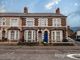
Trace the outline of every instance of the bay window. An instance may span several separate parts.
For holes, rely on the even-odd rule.
[[[11,40],[14,40],[15,34],[15,32],[13,31],[11,31]]]
[[[52,36],[52,42],[62,42],[63,36],[63,35],[62,31],[52,31],[51,35],[52,34],[51,38]]]
[[[9,33],[9,39],[12,40],[19,40],[19,31],[17,30],[10,30]]]
[[[35,30],[26,30],[24,34],[26,42],[31,42],[35,41],[35,36],[36,38],[35,32],[36,34]]]

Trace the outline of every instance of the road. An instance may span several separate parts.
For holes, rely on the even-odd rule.
[[[76,60],[68,57],[67,56],[67,55],[72,54],[79,54],[80,52],[80,47],[78,46],[0,46],[0,60],[65,60],[63,59],[68,60]],[[79,58],[78,60],[80,60]]]
[[[75,44],[78,46],[80,46],[80,42],[79,41],[75,41]]]

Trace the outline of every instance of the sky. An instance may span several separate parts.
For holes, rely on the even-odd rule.
[[[67,25],[71,26],[72,27],[79,27],[80,25],[80,0],[0,0],[0,12],[23,12],[23,8],[26,6],[27,7],[29,12],[32,13],[55,13],[55,10],[58,8],[60,8],[61,14],[65,15],[66,17],[67,15]]]

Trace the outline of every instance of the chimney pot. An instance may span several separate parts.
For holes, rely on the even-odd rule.
[[[24,7],[24,13],[28,13],[28,11],[27,7]]]
[[[60,8],[57,8],[56,10],[56,14],[60,14]]]

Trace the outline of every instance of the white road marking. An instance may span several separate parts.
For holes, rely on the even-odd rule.
[[[69,54],[66,56],[73,59],[77,59],[76,60],[80,58],[78,58],[73,56],[80,56],[80,54]]]

